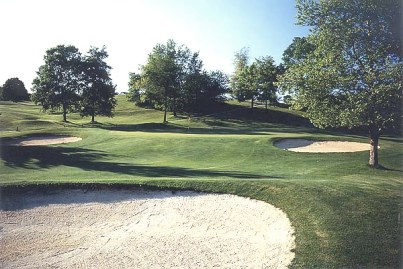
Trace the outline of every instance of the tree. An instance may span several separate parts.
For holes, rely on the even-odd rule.
[[[221,102],[225,100],[225,94],[228,93],[229,89],[229,79],[227,75],[221,71],[219,70],[214,70],[216,71],[211,71],[204,74],[207,76],[207,86],[204,94],[206,99],[205,103],[206,105],[210,104],[214,102]]]
[[[129,89],[128,91],[127,98],[128,100],[133,102],[138,105],[145,102],[142,99],[142,94],[144,93],[144,89],[142,89],[142,85],[141,82],[142,78],[140,74],[136,74],[135,72],[130,72],[129,75],[129,80],[128,85]]]
[[[101,49],[92,46],[84,58],[82,63],[83,73],[83,84],[81,96],[81,116],[91,116],[91,122],[95,123],[95,115],[112,116],[112,112],[116,104],[115,93],[115,88],[110,77],[110,73],[111,67],[104,61],[108,56],[105,46]]]
[[[296,95],[295,106],[306,107],[308,115],[313,124],[320,128],[331,127],[359,127],[368,129],[370,143],[370,151],[369,166],[378,167],[378,141],[381,134],[389,128],[399,128],[402,117],[401,105],[402,101],[402,84],[401,75],[403,71],[400,24],[401,12],[401,0],[355,0],[351,1],[323,0],[319,2],[312,0],[297,0],[298,23],[311,27],[311,33],[306,40],[314,46],[314,50],[307,55],[302,61],[292,65],[280,79],[280,86]]]
[[[234,71],[231,77],[230,82],[231,91],[233,96],[239,101],[243,101],[245,100],[244,93],[244,89],[242,88],[243,84],[239,82],[242,71],[243,73],[247,72],[244,70],[249,64],[249,48],[245,47],[243,47],[240,51],[236,52],[234,56]]]
[[[282,69],[276,66],[273,58],[269,56],[259,58],[255,60],[256,68],[256,77],[258,88],[259,88],[258,97],[259,100],[265,102],[265,108],[268,109],[268,104],[269,102],[273,104],[277,101],[277,88],[274,83],[277,82],[277,75]]]
[[[27,90],[25,87],[23,82],[17,78],[9,78],[4,84],[2,88],[1,95],[1,99],[5,101],[11,101],[16,102],[29,100],[29,95]]]
[[[259,83],[257,75],[257,67],[256,63],[251,64],[253,65],[243,67],[237,78],[237,95],[238,101],[251,100],[251,107],[253,110],[254,106],[254,102],[259,93]]]
[[[176,43],[172,40],[168,40],[167,44],[157,44],[153,49],[152,53],[149,54],[146,64],[142,68],[142,75],[145,77],[144,82],[144,86],[147,90],[148,97],[155,103],[163,106],[164,112],[164,116],[163,123],[167,122],[167,114],[170,98],[173,103],[173,110],[175,111],[177,91],[179,83],[178,79],[180,66],[179,67],[176,61]]]
[[[33,82],[33,89],[32,100],[37,104],[41,104],[44,110],[62,110],[63,116],[63,121],[67,122],[67,113],[75,111],[79,108],[79,102],[80,98],[79,94],[82,87],[83,86],[81,62],[81,54],[76,47],[69,45],[57,45],[59,46],[47,50],[44,58],[45,64],[40,66],[36,77]]]

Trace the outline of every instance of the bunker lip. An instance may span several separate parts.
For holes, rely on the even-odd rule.
[[[292,226],[284,212],[265,202],[232,195],[199,193],[190,191],[178,191],[111,188],[49,188],[41,192],[28,188],[5,187],[1,192],[12,191],[1,199],[8,205],[0,209],[1,245],[6,246],[0,254],[0,264],[8,268],[52,266],[64,268],[79,267],[85,264],[90,267],[127,268],[178,267],[195,268],[220,266],[233,268],[249,266],[253,268],[286,268],[293,261],[295,242]]]
[[[275,142],[273,145],[284,150],[297,152],[314,153],[340,153],[353,152],[366,151],[370,150],[370,145],[366,143],[353,142],[343,141],[318,141],[303,139],[299,139],[283,139]]]
[[[78,137],[63,135],[42,135],[40,136],[32,136],[24,138],[19,138],[12,141],[5,142],[6,145],[17,146],[39,146],[48,145],[63,144],[68,143],[77,142],[82,140],[82,138]]]

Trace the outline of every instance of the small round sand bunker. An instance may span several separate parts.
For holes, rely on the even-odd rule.
[[[303,139],[282,139],[284,140],[277,141],[274,145],[279,148],[290,151],[298,152],[319,153],[345,152],[351,152],[366,151],[370,149],[370,145],[366,143],[351,142],[343,141],[315,141]]]
[[[31,137],[30,137],[18,139],[8,144],[11,144],[9,145],[26,146],[38,146],[47,145],[60,144],[76,142],[81,140],[83,139],[79,137],[67,136],[33,136]]]
[[[18,197],[14,195],[7,200],[0,212],[0,268],[7,268],[241,268],[287,268],[294,258],[294,241],[293,230],[287,216],[280,210],[264,202],[231,195],[204,194],[192,192],[99,190],[100,191],[66,190],[50,194],[27,193]]]

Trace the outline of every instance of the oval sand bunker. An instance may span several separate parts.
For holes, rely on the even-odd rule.
[[[27,194],[8,203],[8,209],[0,211],[0,267],[5,268],[47,267],[68,268],[233,268],[287,268],[294,257],[292,250],[295,245],[292,227],[285,213],[269,204],[263,202],[231,195],[202,194],[193,192],[143,191],[90,191],[85,193],[81,190],[66,190],[51,195],[37,194]],[[11,210],[14,202],[17,210]]]
[[[370,149],[369,144],[364,143],[341,141],[315,141],[303,139],[284,139],[279,141],[274,144],[275,146],[285,150],[297,152],[323,153],[340,152],[349,152],[366,151]]]
[[[82,138],[69,136],[37,136],[35,137],[31,137],[27,138],[19,139],[14,142],[12,142],[12,145],[23,146],[38,146],[47,145],[60,144],[76,142],[82,140]]]

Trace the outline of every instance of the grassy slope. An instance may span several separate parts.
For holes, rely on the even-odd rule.
[[[69,124],[61,124],[61,115],[42,114],[37,107],[28,102],[19,104],[0,102],[0,135],[6,141],[14,137],[39,133],[73,134],[83,137],[82,141],[66,145],[37,147],[14,147],[2,145],[0,172],[2,185],[78,182],[112,182],[128,184],[141,184],[160,187],[193,189],[202,191],[232,193],[267,201],[284,210],[290,218],[295,229],[297,241],[295,267],[318,267],[322,268],[341,267],[398,267],[400,243],[398,221],[403,188],[402,171],[403,150],[402,139],[386,138],[381,140],[380,161],[388,170],[373,170],[366,165],[368,152],[325,154],[315,154],[287,152],[273,147],[274,140],[285,137],[296,137],[344,140],[367,142],[367,138],[350,135],[337,135],[318,131],[307,126],[307,122],[296,113],[290,114],[287,110],[275,108],[266,113],[260,108],[252,112],[243,105],[227,105],[221,108],[227,112],[206,117],[186,116],[175,118],[171,117],[168,125],[161,125],[162,112],[135,107],[119,95],[117,111],[114,118],[96,117],[100,123],[93,126],[88,124],[89,119],[82,119],[77,115],[68,115]]]

